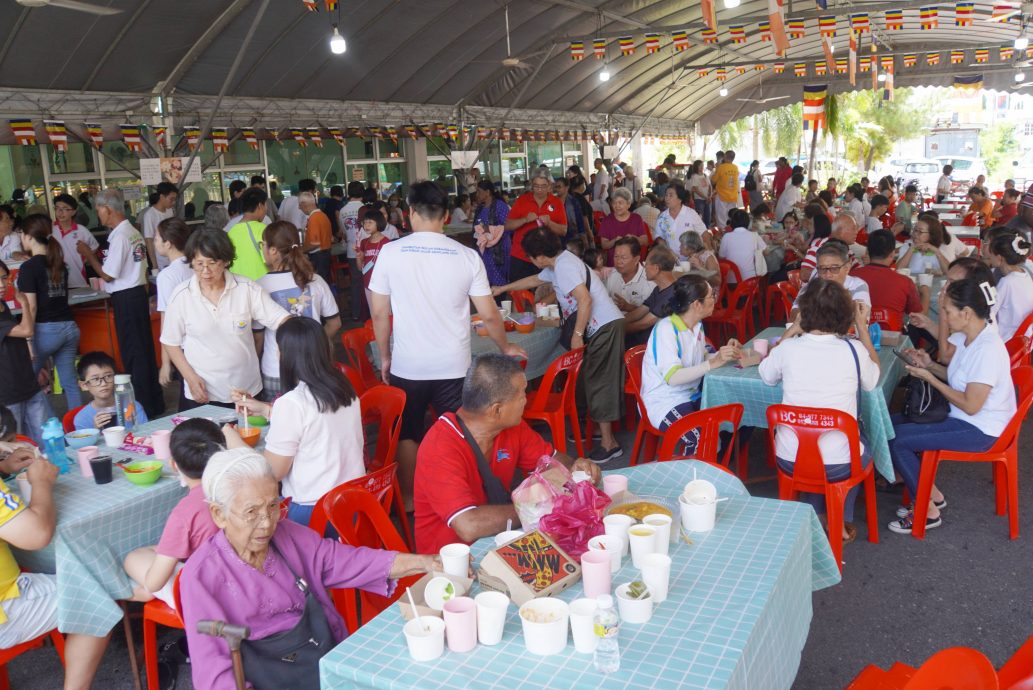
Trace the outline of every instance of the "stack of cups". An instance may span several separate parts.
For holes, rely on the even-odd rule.
[[[582,577],[585,596],[593,599],[601,594],[610,594],[611,588],[611,569],[612,559],[610,555],[604,551],[596,551],[590,550],[583,553],[581,557]]]
[[[717,495],[716,488],[711,482],[704,480],[694,480],[686,485],[684,492],[679,497],[679,502],[681,514],[681,522],[684,529],[689,532],[706,532],[712,530],[715,524]]]
[[[619,514],[612,514],[603,518],[605,534],[617,537],[621,540],[621,554],[622,558],[627,555],[629,550],[628,535],[628,530],[635,522],[634,518],[627,515]]]
[[[621,565],[623,541],[618,537],[614,535],[603,534],[591,538],[588,542],[588,547],[589,551],[606,553],[610,556],[611,562],[611,574],[619,571]]]
[[[471,651],[476,645],[477,639],[477,612],[474,600],[464,596],[455,598],[445,602],[442,610],[448,647],[450,651],[459,653]]]

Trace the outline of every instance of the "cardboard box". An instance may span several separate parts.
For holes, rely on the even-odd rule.
[[[580,580],[580,565],[542,532],[537,530],[521,536],[502,546],[487,552],[481,560],[478,572],[478,580],[482,587],[506,593],[518,607],[534,598],[550,596],[558,593]]]
[[[454,583],[458,588],[462,587],[465,593],[460,596],[468,596],[473,586],[473,579],[458,577],[441,572],[434,572],[426,574],[410,587],[416,605],[417,615],[424,616],[442,617],[442,612],[432,609],[426,604],[425,595],[425,589],[429,581],[435,577],[445,577]],[[405,620],[411,620],[415,617],[409,602],[408,596],[404,592],[397,603]]]

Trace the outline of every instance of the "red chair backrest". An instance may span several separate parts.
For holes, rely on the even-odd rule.
[[[836,409],[801,407],[778,404],[767,407],[767,417],[772,457],[775,457],[774,447],[776,427],[786,427],[795,432],[799,444],[793,472],[793,479],[806,482],[824,483],[826,479],[825,467],[818,442],[825,433],[838,430],[846,435],[850,453],[851,475],[856,476],[863,472],[860,458],[859,433],[856,419],[845,412]],[[783,458],[789,462],[794,459]]]
[[[341,340],[345,354],[346,364],[360,372],[364,380],[376,376],[367,354],[367,345],[375,339],[372,330],[365,327],[346,330],[341,333]]]
[[[1020,325],[1015,331],[1016,335],[1026,335],[1030,330],[1033,326],[1033,312],[1031,312],[1023,321]]]
[[[624,361],[627,377],[637,396],[641,389],[642,367],[646,345],[637,345],[628,349],[624,355]]]
[[[885,307],[872,307],[870,318],[870,322],[877,323],[883,328],[892,331],[900,332],[903,328],[903,319],[901,315]]]
[[[27,436],[21,434],[17,434],[14,441],[18,442],[30,444],[31,446],[38,447],[38,444],[31,438]]]
[[[535,313],[535,305],[534,296],[532,292],[528,290],[514,290],[509,293],[513,303],[513,313],[519,313],[523,312],[528,313]]]
[[[550,364],[544,375],[540,385],[528,403],[526,411],[541,412],[548,408],[549,396],[557,384],[558,377],[565,376],[562,383],[564,404],[576,404],[575,395],[577,377],[583,361],[584,353],[584,348],[578,348],[569,351],[559,356]]]
[[[760,288],[762,277],[754,277],[738,283],[728,302],[728,308],[735,311],[747,312],[751,310],[753,301]]]
[[[173,600],[176,606],[176,610],[179,614],[181,620],[184,619],[184,611],[181,599],[180,588],[181,582],[182,568],[175,576],[173,586]]]
[[[75,432],[74,421],[75,416],[85,407],[85,404],[69,410],[65,414],[62,419],[63,428],[66,433]]]
[[[954,647],[942,650],[931,657],[917,670],[903,687],[904,690],[933,690],[945,688],[952,690],[996,690],[1000,687],[997,674],[993,665],[987,657],[977,650],[964,647]]]
[[[404,391],[396,387],[384,385],[373,387],[360,396],[360,408],[362,412],[362,421],[364,428],[371,424],[376,424],[378,428],[375,450],[368,467],[373,468],[381,467],[394,463],[399,438],[401,417],[406,400],[406,395]]]
[[[718,262],[722,279],[722,285],[731,282],[738,284],[742,283],[742,278],[741,273],[737,265],[733,262],[723,259],[719,259]]]
[[[675,452],[682,436],[693,429],[700,428],[699,441],[693,458],[728,466],[736,441],[737,433],[744,411],[744,406],[739,403],[734,403],[701,410],[683,417],[666,429],[657,456],[657,461],[667,461],[686,458],[682,456],[675,456]],[[718,458],[721,424],[730,424],[733,436],[724,453],[724,458]]]
[[[1030,637],[999,670],[998,675],[999,684],[1002,690],[1033,690],[1033,637]]]
[[[788,281],[780,281],[774,285],[778,291],[779,296],[787,318],[791,313],[793,304],[795,300],[796,291]]]
[[[1011,444],[1016,443],[1021,426],[1033,401],[1033,366],[1025,365],[1012,368],[1011,372],[1013,384],[1016,388],[1016,395],[1017,407],[1016,412],[991,448],[985,452],[994,454],[1004,452]]]
[[[787,282],[792,286],[798,291],[802,284],[800,274],[800,269],[795,269],[787,272]]]
[[[1022,365],[1024,359],[1026,359],[1029,352],[1029,339],[1025,336],[1020,334],[1013,337],[1007,341],[1006,346],[1009,356],[1011,367],[1015,368]]]
[[[336,368],[345,375],[357,395],[361,396],[365,393],[367,389],[360,373],[352,367],[340,362],[333,362]]]

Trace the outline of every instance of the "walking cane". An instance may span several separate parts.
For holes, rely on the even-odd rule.
[[[230,649],[235,682],[237,690],[245,690],[245,681],[240,650],[241,641],[249,638],[250,630],[247,626],[232,625],[223,621],[203,620],[198,622],[197,627],[199,633],[211,636],[221,637],[225,639]]]

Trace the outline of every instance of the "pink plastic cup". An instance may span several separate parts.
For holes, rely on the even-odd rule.
[[[150,437],[152,446],[155,454],[155,458],[159,460],[167,460],[171,458],[170,443],[171,430],[158,430],[151,433]]]
[[[468,597],[457,597],[445,603],[442,610],[445,626],[447,644],[450,651],[459,653],[471,651],[477,643],[476,606],[474,600]]]
[[[761,339],[757,339],[752,344],[753,350],[762,357],[766,357],[769,351],[769,345],[768,341]]]
[[[594,598],[600,595],[611,593],[611,556],[603,551],[587,551],[581,557],[582,573],[584,596],[588,598]]]
[[[614,474],[603,477],[603,490],[608,496],[612,497],[628,489],[628,477],[623,475],[618,475]]]
[[[91,459],[98,456],[99,450],[97,446],[86,446],[78,449],[77,454],[82,476],[87,477],[92,477],[92,470],[90,464]]]

